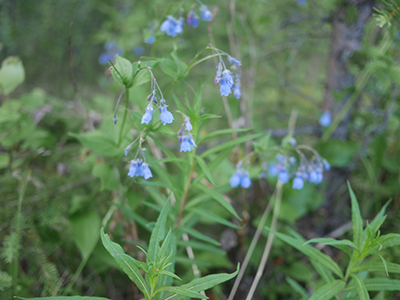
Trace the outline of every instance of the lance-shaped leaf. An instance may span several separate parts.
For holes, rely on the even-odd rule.
[[[339,294],[346,284],[344,281],[340,280],[335,280],[331,282],[324,285],[317,290],[312,296],[309,300],[329,300],[334,297],[334,296]]]
[[[364,280],[364,284],[367,290],[370,291],[400,291],[400,280],[389,279],[383,278],[371,278],[373,279],[368,279]],[[356,291],[356,286],[354,282],[353,283],[348,285],[345,289],[346,292]]]
[[[370,298],[367,290],[362,279],[358,276],[354,274],[352,274],[351,277],[353,278],[356,289],[360,299],[365,300],[369,300]]]
[[[209,275],[201,278],[195,279],[189,283],[184,285],[180,286],[181,289],[185,289],[191,291],[197,292],[201,292],[211,288],[223,282],[227,281],[236,276],[239,271],[239,264],[235,273],[229,274],[224,273],[218,274]],[[182,296],[176,293],[175,293],[163,299],[164,300],[178,300],[185,299],[185,296]]]
[[[312,259],[310,259],[311,262],[313,266],[316,271],[325,282],[327,283],[331,282],[335,280],[333,275],[332,275],[331,271],[326,268]]]
[[[267,227],[264,227],[269,231],[273,232],[275,236],[287,243],[301,252],[307,256],[314,261],[320,264],[330,270],[335,274],[341,278],[343,278],[343,274],[341,270],[337,264],[332,260],[332,258],[326,255],[314,248],[308,245],[303,245],[303,241],[296,239],[281,233],[276,232]]]
[[[307,293],[305,289],[297,282],[291,278],[290,277],[286,277],[286,280],[293,290],[300,294],[302,297],[302,299],[307,299],[309,298]]]
[[[189,298],[200,299],[208,299],[208,297],[201,294],[199,292],[195,292],[181,287],[171,287],[163,286],[157,291],[164,292],[169,292],[175,294],[175,295],[184,296],[184,298],[191,297]]]
[[[151,235],[149,244],[148,253],[149,258],[153,261],[156,266],[158,262],[159,251],[162,249],[159,246],[160,241],[164,240],[165,234],[165,230],[167,219],[169,209],[169,205],[170,201],[168,200],[167,200],[158,218],[155,226]]]
[[[101,237],[103,244],[107,250],[116,261],[121,268],[129,277],[144,294],[146,298],[149,298],[150,290],[145,281],[141,273],[136,264],[130,264],[126,259],[124,255],[126,255],[120,245],[116,243],[112,242],[108,234],[104,234],[104,230],[102,227],[101,232]]]
[[[371,222],[369,225],[373,233],[376,234],[376,233],[379,229],[385,220],[386,219],[385,212],[387,207],[390,203],[392,201],[388,201],[381,209],[379,212]]]
[[[381,262],[367,262],[363,264],[358,266],[357,266],[352,269],[352,272],[356,273],[359,272],[385,272],[386,274],[386,269],[383,263]],[[390,263],[392,262],[386,262],[387,272],[392,273],[400,274],[400,264]]]
[[[207,177],[210,182],[215,186],[215,183],[212,175],[205,161],[199,156],[195,156],[195,158],[198,164],[204,173]]]
[[[350,185],[348,182],[348,186],[351,199],[352,213],[353,236],[353,240],[355,245],[360,248],[362,243],[363,231],[363,223],[357,199]]]
[[[359,248],[352,242],[349,240],[336,240],[332,238],[316,238],[309,240],[303,244],[316,243],[321,243],[325,245],[329,245],[335,247],[344,251],[350,255],[350,253],[347,248],[347,246],[348,246],[360,252]]]

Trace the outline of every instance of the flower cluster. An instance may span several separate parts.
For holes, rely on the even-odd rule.
[[[238,71],[238,66],[240,66],[241,62],[233,58],[221,50],[215,48],[219,56],[220,61],[216,69],[216,75],[214,79],[215,84],[220,84],[220,92],[221,96],[228,96],[233,91],[234,96],[238,99],[241,97],[241,92],[240,75]],[[227,69],[223,60],[221,54],[227,55],[228,60],[231,64],[231,70]],[[234,75],[232,77],[232,70]]]
[[[271,162],[268,167],[266,171],[269,175],[273,177],[278,176],[278,180],[283,184],[287,183],[292,178],[294,178],[292,185],[293,189],[301,190],[303,188],[306,181],[316,184],[320,184],[323,179],[323,172],[324,170],[328,171],[330,168],[330,164],[323,158],[315,152],[315,156],[309,161],[307,161],[303,153],[298,150],[300,155],[300,164],[294,156],[288,156],[279,154],[275,157],[275,161]]]
[[[147,101],[150,101],[146,109],[146,111],[141,120],[141,124],[149,124],[152,119],[153,111],[154,113],[154,106],[158,106],[160,113],[160,119],[163,124],[164,125],[172,123],[174,119],[172,113],[167,110],[167,105],[165,104],[165,100],[162,93],[152,72],[149,70],[151,74],[151,88],[152,92],[150,94],[147,98]]]
[[[178,135],[179,142],[181,142],[180,148],[180,152],[185,152],[193,150],[196,146],[191,131],[193,128],[188,117],[184,115],[184,123],[182,124],[182,128],[179,130]]]
[[[230,178],[229,182],[233,189],[234,188],[240,186],[247,189],[251,186],[251,180],[247,171],[245,171],[241,168],[237,168],[236,171],[236,173]]]
[[[175,18],[174,16],[168,15],[166,20],[161,24],[160,30],[164,32],[169,36],[174,37],[183,32],[184,20],[181,13],[180,18]],[[199,24],[200,17],[198,15],[195,11],[191,10],[187,16],[187,25],[196,28]],[[202,20],[208,22],[212,20],[212,14],[208,7],[199,1],[200,5],[200,14]]]
[[[135,159],[131,161],[131,164],[129,168],[128,176],[132,177],[132,178],[136,176],[137,177],[142,176],[146,180],[149,178],[153,177],[150,169],[148,164],[141,159],[139,158],[140,159]]]
[[[319,120],[319,124],[322,126],[326,127],[330,126],[331,122],[331,112],[328,110],[326,110],[320,118]]]
[[[99,60],[98,60],[100,64],[104,65],[108,64],[110,60],[113,61],[116,55],[122,55],[123,52],[121,48],[117,46],[114,42],[110,41],[108,41],[104,46],[104,47],[106,51],[99,56]]]

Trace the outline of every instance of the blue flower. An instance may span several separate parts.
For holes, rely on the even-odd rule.
[[[147,163],[143,163],[141,167],[141,176],[143,176],[146,181],[148,178],[152,178],[153,176],[148,164]]]
[[[331,112],[328,110],[324,112],[324,113],[319,120],[319,124],[322,126],[327,127],[331,124]]]
[[[241,175],[237,172],[230,178],[229,182],[232,188],[235,188],[239,186],[241,182]]]
[[[117,116],[116,118],[115,116],[113,119],[114,124],[116,124],[118,120]]]
[[[188,25],[193,27],[196,28],[199,24],[199,17],[195,12],[191,11],[190,11],[187,17],[187,23]]]
[[[155,41],[155,36],[150,36],[149,38],[144,40],[144,43],[151,44],[153,44]]]
[[[212,15],[211,11],[206,7],[208,6],[202,5],[200,9],[201,11],[201,16],[202,20],[206,21],[208,22],[212,20]]]
[[[289,181],[290,177],[287,171],[285,170],[281,170],[279,173],[278,177],[278,181],[279,181],[283,184],[287,183]]]
[[[322,172],[316,172],[316,180],[313,182],[316,184],[320,184],[323,180],[323,176]]]
[[[248,189],[251,185],[251,180],[249,176],[249,173],[247,172],[245,172],[241,179],[241,187],[244,188]]]
[[[167,35],[170,36],[174,37],[178,34],[182,34],[183,30],[182,29],[183,24],[183,20],[178,20],[172,16],[167,16],[167,20],[165,20],[162,24],[160,28],[160,30],[166,32]]]
[[[330,170],[331,166],[327,160],[325,159],[324,158],[322,162],[325,170],[328,171]]]
[[[235,59],[230,56],[228,56],[228,58],[229,62],[239,66],[241,66],[241,61],[239,61]]]
[[[302,5],[302,6],[306,5],[307,1],[308,0],[297,0],[298,4]]]
[[[302,177],[298,175],[294,178],[292,188],[294,189],[301,190],[304,186],[304,181]]]
[[[186,131],[191,131],[193,128],[188,117],[185,117],[185,127]]]
[[[316,171],[315,170],[311,170],[308,175],[308,181],[311,183],[315,183],[317,181],[318,177],[318,175]]]
[[[180,148],[180,152],[185,152],[193,150],[195,145],[194,144],[191,139],[190,139],[186,137],[185,136],[182,140]]]
[[[146,124],[148,125],[152,119],[152,115],[153,111],[154,111],[152,107],[148,106],[146,109],[146,111],[142,118],[141,123],[142,124]]]
[[[115,54],[107,52],[100,54],[99,60],[98,60],[100,64],[104,65],[109,63],[110,60],[113,61],[115,57]]]
[[[230,86],[225,79],[221,79],[220,84],[220,90],[221,96],[228,96],[231,92],[231,88]]]
[[[279,171],[279,169],[277,165],[275,164],[271,164],[268,169],[268,174],[269,172],[270,176],[274,177],[278,175]]]
[[[135,46],[133,50],[134,54],[138,55],[142,55],[144,52],[144,48],[141,46]]]
[[[223,77],[229,85],[231,89],[234,85],[234,80],[232,76],[230,71],[229,70],[225,70],[224,72],[223,70]]]
[[[153,177],[150,169],[148,164],[144,162],[140,159],[136,160],[133,160],[129,169],[128,176],[132,177],[132,178],[136,176],[137,177],[141,176],[145,178],[146,180],[149,178]]]
[[[241,95],[241,92],[240,85],[235,85],[234,92],[234,94],[235,98],[240,99]]]
[[[111,59],[112,62],[115,58],[115,55],[118,54],[118,55],[122,55],[123,52],[122,49],[117,46],[114,42],[110,41],[108,41],[104,46],[104,47],[106,50],[106,52],[102,53],[99,58],[99,63],[103,65],[108,64]]]
[[[161,113],[160,116],[160,118],[163,124],[165,125],[173,122],[174,118],[172,114],[172,113],[167,110],[167,106],[163,106],[159,108]]]

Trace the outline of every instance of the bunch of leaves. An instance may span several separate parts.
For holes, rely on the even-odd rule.
[[[386,218],[385,211],[389,203],[384,206],[371,222],[364,227],[358,203],[356,197],[349,184],[349,188],[352,208],[352,218],[353,240],[338,240],[330,238],[318,238],[305,241],[301,236],[292,231],[292,236],[276,232],[273,233],[280,239],[298,250],[307,256],[310,260],[316,271],[325,283],[315,291],[311,297],[309,298],[307,292],[299,285],[291,282],[292,287],[302,295],[303,299],[311,299],[327,300],[332,298],[353,299],[357,296],[361,299],[370,299],[369,291],[396,291],[400,290],[400,280],[379,277],[379,272],[384,271],[388,277],[389,273],[400,273],[400,264],[386,262],[379,251],[400,245],[400,234],[394,233],[381,235],[379,230]],[[349,256],[350,260],[346,269],[345,273],[332,258],[309,245],[309,243],[320,243],[340,249]],[[370,256],[376,256],[380,258],[382,262],[375,262]],[[366,278],[370,275],[375,275],[374,277]]]

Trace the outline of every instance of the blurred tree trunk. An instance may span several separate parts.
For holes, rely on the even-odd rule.
[[[354,77],[349,70],[349,61],[354,52],[361,49],[363,36],[365,27],[373,11],[373,5],[374,1],[368,0],[345,0],[338,6],[336,11],[333,16],[331,41],[328,59],[328,66],[324,99],[324,109],[331,111],[333,117],[336,115],[349,99],[351,92],[343,94],[341,99],[334,99],[334,93],[354,86]],[[348,170],[334,168],[330,172],[326,172],[326,181],[328,185],[325,196],[325,203],[323,208],[330,217],[326,218],[325,230],[330,230],[340,225],[343,220],[343,206],[339,204],[336,198],[340,197],[348,190],[345,184],[348,177]],[[351,109],[331,137],[333,138],[348,140]]]

